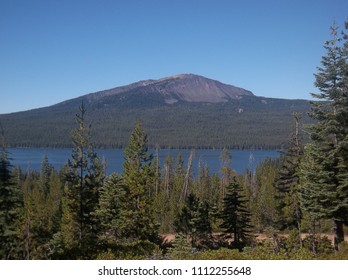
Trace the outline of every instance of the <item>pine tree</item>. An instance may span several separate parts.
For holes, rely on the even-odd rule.
[[[296,226],[300,231],[300,224],[301,216],[300,205],[298,197],[298,185],[299,177],[298,170],[303,153],[303,149],[301,129],[301,115],[295,112],[293,115],[295,125],[289,141],[289,147],[282,160],[282,165],[279,171],[276,183],[276,190],[277,190],[275,198],[277,201],[277,206],[280,218],[278,222],[281,229],[287,227]]]
[[[196,246],[197,241],[200,239],[206,239],[211,233],[212,229],[211,227],[210,214],[209,210],[210,210],[209,204],[205,201],[201,201],[194,193],[190,193],[188,197],[186,198],[185,203],[180,212],[178,212],[174,225],[177,232],[183,234],[190,237],[191,239],[192,246]]]
[[[199,161],[198,170],[198,179],[196,185],[196,192],[199,198],[204,201],[208,201],[208,200],[212,199],[211,179],[210,176],[209,172],[209,168],[207,164],[203,165],[201,161]]]
[[[49,188],[50,174],[51,176],[53,169],[53,167],[50,163],[49,165],[48,157],[49,156],[45,155],[41,165],[40,182],[43,190],[44,190],[46,196],[49,192]]]
[[[332,39],[327,41],[325,45],[326,55],[322,57],[322,67],[318,67],[318,72],[315,76],[315,86],[319,89],[320,93],[311,95],[320,100],[312,103],[311,117],[317,121],[310,127],[311,137],[311,143],[306,149],[306,157],[307,163],[303,163],[303,167],[311,166],[315,169],[310,170],[305,168],[301,169],[301,188],[302,196],[308,199],[304,205],[305,210],[320,218],[332,219],[335,225],[335,249],[338,250],[338,244],[344,240],[343,224],[348,224],[348,163],[347,158],[348,120],[348,99],[347,68],[348,58],[346,50],[347,42],[341,47],[341,39],[338,35],[338,27],[334,24],[331,28]]]
[[[174,175],[173,168],[173,161],[171,156],[169,155],[168,155],[165,160],[164,167],[164,179],[163,177],[164,190],[167,201],[168,202],[170,197],[172,193],[173,185],[173,180]]]
[[[2,127],[1,130],[0,139],[1,143],[0,168],[0,259],[13,259],[18,257],[19,238],[17,233],[18,219],[19,218],[22,206],[22,196],[19,187],[15,184],[12,176],[10,159],[7,152]]]
[[[175,260],[186,260],[190,258],[191,258],[194,253],[191,242],[188,239],[186,235],[181,234],[177,234],[174,240],[171,245],[172,245],[171,249],[170,247],[167,254],[170,259]]]
[[[33,172],[27,172],[22,184],[24,207],[20,220],[20,234],[23,246],[22,251],[23,258],[28,259],[48,259],[51,250],[49,244],[54,234],[58,232],[61,215],[61,206],[62,184],[58,174],[54,172],[53,167],[49,164],[47,156],[44,157],[41,168],[41,173]]]
[[[46,202],[45,204],[46,208],[47,226],[50,237],[52,238],[53,234],[57,233],[59,231],[61,218],[62,213],[61,213],[63,189],[63,184],[61,179],[58,173],[54,171],[50,174],[49,185],[49,192],[46,198]]]
[[[124,200],[121,206],[120,213],[120,228],[122,236],[122,240],[123,244],[130,246],[133,244],[141,244],[145,242],[155,242],[157,239],[157,227],[154,222],[150,197],[150,190],[154,189],[154,175],[151,166],[153,156],[148,153],[147,140],[147,136],[143,130],[140,122],[138,120],[132,134],[131,134],[129,143],[124,152],[125,156],[124,171],[122,175],[122,179],[125,187],[125,193]]]
[[[324,219],[325,217],[321,202],[327,199],[327,193],[321,188],[321,183],[317,183],[317,177],[319,172],[321,172],[321,167],[317,163],[317,159],[315,150],[315,146],[310,143],[305,146],[304,150],[304,154],[299,167],[300,180],[299,187],[299,196],[301,208],[303,215],[303,223],[307,222],[309,225],[309,234],[311,237],[311,245],[313,253],[317,253],[316,252],[315,236],[319,233],[320,230],[318,226],[321,219]]]
[[[23,184],[23,190],[24,210],[20,219],[21,223],[20,230],[21,238],[23,242],[23,259],[42,259],[46,258],[44,255],[45,248],[44,250],[45,243],[49,241],[51,237],[49,224],[50,214],[50,205],[44,190],[41,185],[40,174],[34,171],[32,172],[27,172]]]
[[[160,181],[160,191],[156,198],[156,201],[154,206],[154,210],[156,213],[156,220],[160,225],[159,231],[162,233],[168,233],[173,231],[173,224],[174,216],[173,211],[176,206],[172,207],[173,203],[172,204],[173,196],[174,173],[173,168],[173,161],[171,156],[168,154],[165,160],[162,177]]]
[[[222,175],[221,186],[221,196],[223,200],[224,198],[226,193],[226,189],[228,185],[232,182],[236,174],[231,167],[232,156],[227,148],[224,148],[221,153],[220,158],[220,163],[221,167],[220,171]]]
[[[105,175],[105,169],[98,156],[91,141],[91,125],[87,126],[85,118],[86,109],[83,103],[79,108],[80,113],[76,115],[77,126],[72,135],[72,141],[73,145],[72,154],[72,158],[68,163],[68,168],[66,176],[66,182],[63,200],[62,235],[64,242],[69,250],[72,250],[76,255],[70,257],[87,258],[91,258],[90,253],[95,249],[97,237],[98,226],[98,222],[94,214],[97,209],[99,201],[99,191],[103,183]]]
[[[175,168],[175,172],[173,182],[173,188],[171,198],[171,203],[172,209],[176,210],[177,213],[179,204],[180,206],[182,202],[181,197],[182,192],[184,184],[185,184],[185,179],[184,162],[182,158],[182,155],[179,153],[177,157],[177,160]]]
[[[107,177],[100,191],[99,207],[96,212],[96,217],[99,221],[99,240],[107,246],[114,246],[118,244],[121,236],[120,227],[120,218],[121,204],[124,200],[125,193],[125,189],[123,184],[122,179],[118,174],[114,173]]]
[[[222,221],[221,226],[225,233],[232,234],[233,236],[233,240],[232,247],[239,249],[242,249],[245,245],[250,236],[251,223],[250,214],[247,208],[247,201],[242,193],[242,189],[235,179],[234,181],[228,185],[224,201],[223,209],[221,213],[221,217]]]
[[[279,163],[277,159],[272,159],[268,158],[258,165],[254,173],[251,178],[249,174],[246,175],[247,181],[243,183],[249,184],[244,188],[246,197],[249,202],[249,208],[251,212],[252,216],[252,223],[254,227],[258,230],[263,230],[268,227],[273,227],[278,220],[279,220],[276,209],[276,198],[275,200],[276,188],[275,183],[279,168]]]

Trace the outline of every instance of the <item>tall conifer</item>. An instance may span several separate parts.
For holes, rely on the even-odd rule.
[[[347,41],[342,47],[337,25],[332,25],[331,30],[332,38],[325,43],[326,55],[322,57],[322,67],[318,67],[318,72],[315,76],[315,86],[319,89],[320,93],[311,95],[320,100],[312,103],[311,115],[317,122],[310,127],[311,137],[311,144],[306,147],[306,158],[308,163],[304,162],[303,166],[314,166],[312,170],[302,168],[301,187],[305,209],[317,217],[321,217],[333,220],[335,227],[334,231],[335,235],[335,249],[338,250],[338,244],[344,240],[343,224],[348,224],[348,185],[347,181],[348,165],[347,156],[348,112],[347,55],[346,51]]]
[[[78,127],[73,131],[72,138],[73,147],[72,152],[72,158],[68,163],[69,167],[66,176],[66,185],[63,200],[62,235],[65,245],[77,255],[70,257],[90,258],[89,252],[94,249],[93,247],[97,239],[98,222],[95,216],[99,201],[99,191],[103,183],[105,175],[105,169],[98,156],[91,141],[91,125],[86,125],[86,109],[83,103],[79,108],[80,113],[76,115],[76,119]]]
[[[296,226],[300,231],[300,222],[301,218],[300,203],[298,197],[298,192],[299,170],[300,161],[303,155],[303,149],[301,127],[301,115],[297,113],[293,113],[294,121],[294,128],[289,141],[289,147],[282,159],[282,165],[279,171],[278,177],[276,181],[276,194],[277,206],[279,213],[279,219],[278,223],[281,229],[291,226]]]
[[[185,200],[185,204],[177,215],[174,225],[177,233],[188,235],[191,239],[192,246],[196,246],[198,239],[205,239],[211,234],[212,230],[209,211],[210,209],[208,202],[200,200],[194,193],[190,193]]]
[[[122,179],[118,174],[114,173],[105,179],[105,181],[100,191],[99,207],[96,212],[96,216],[100,222],[99,229],[99,238],[104,245],[111,246],[117,245],[121,236],[120,227],[120,219],[121,203],[127,203],[124,201],[125,191],[124,185]]]
[[[1,131],[0,138],[1,149],[0,160],[0,259],[12,259],[17,257],[17,251],[19,241],[17,231],[17,224],[22,206],[22,196],[19,187],[14,182],[11,172],[11,165],[7,150],[1,125],[0,127]]]
[[[140,122],[137,120],[133,133],[131,134],[129,143],[124,151],[125,157],[125,161],[123,166],[124,170],[122,175],[125,191],[124,201],[121,206],[120,213],[120,228],[124,245],[141,244],[147,241],[154,242],[157,238],[157,228],[154,221],[151,204],[152,204],[149,195],[150,191],[154,189],[155,183],[153,169],[151,167],[153,156],[148,153],[147,140],[147,136],[144,131]]]
[[[251,223],[251,219],[250,213],[247,208],[247,201],[242,193],[242,189],[240,185],[234,179],[228,186],[226,190],[226,194],[224,200],[223,209],[221,213],[221,217],[222,221],[221,226],[225,233],[231,234],[233,237],[233,241],[232,246],[236,248],[240,249],[244,247],[247,241],[250,236]]]

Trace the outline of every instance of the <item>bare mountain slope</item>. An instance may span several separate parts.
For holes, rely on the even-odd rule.
[[[250,91],[230,85],[224,84],[218,81],[206,78],[202,76],[191,74],[182,74],[164,78],[157,80],[147,80],[138,82],[125,86],[115,88],[94,93],[87,95],[88,101],[97,100],[106,96],[119,95],[124,93],[136,91],[139,94],[147,95],[150,94],[157,93],[161,95],[167,104],[172,104],[179,101],[215,103],[226,102],[232,99],[238,99],[244,96],[250,96],[254,95]]]

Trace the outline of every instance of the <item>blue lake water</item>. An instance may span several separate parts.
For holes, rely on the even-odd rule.
[[[49,161],[54,167],[57,170],[63,166],[71,157],[71,149],[51,149],[47,148],[37,149],[23,149],[18,148],[14,149],[8,149],[10,156],[12,165],[16,166],[20,166],[23,171],[32,170],[40,170],[42,161],[45,155],[47,155]],[[232,157],[231,167],[241,175],[245,169],[254,170],[258,164],[267,158],[275,158],[280,156],[279,151],[269,150],[265,151],[255,150],[229,150]],[[193,172],[196,176],[199,164],[204,165],[208,165],[211,174],[219,172],[221,166],[220,157],[222,150],[208,150],[200,149],[194,151],[193,166]],[[101,159],[105,159],[107,163],[107,174],[110,174],[114,172],[122,173],[124,158],[123,150],[119,149],[98,149],[97,152]],[[160,165],[162,167],[168,154],[172,156],[175,164],[178,154],[181,153],[185,165],[192,150],[162,149],[164,150],[159,150],[159,159]],[[155,151],[148,151],[154,154],[155,154]]]

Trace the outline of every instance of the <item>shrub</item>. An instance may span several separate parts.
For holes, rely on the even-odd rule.
[[[205,260],[243,260],[245,256],[236,249],[221,248],[217,250],[211,250],[203,251],[198,254],[197,253],[196,259]]]

